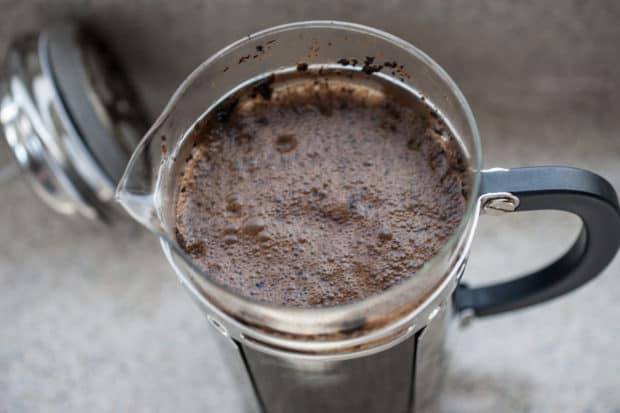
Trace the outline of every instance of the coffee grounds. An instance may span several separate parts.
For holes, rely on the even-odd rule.
[[[466,207],[467,166],[461,149],[441,118],[416,96],[376,76],[340,74],[323,70],[321,76],[308,69],[288,76],[270,76],[230,98],[208,114],[187,139],[185,163],[177,197],[177,239],[180,245],[209,277],[245,296],[264,302],[295,307],[329,306],[359,300],[393,286],[412,276],[441,249],[460,223]]]

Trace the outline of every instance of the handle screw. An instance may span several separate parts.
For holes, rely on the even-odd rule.
[[[483,212],[490,215],[500,215],[505,213],[514,212],[519,204],[519,199],[510,194],[505,195],[488,199],[483,205],[482,208]]]
[[[469,326],[475,318],[475,314],[474,310],[470,308],[466,308],[459,312],[458,316],[459,324],[461,328],[465,328]]]

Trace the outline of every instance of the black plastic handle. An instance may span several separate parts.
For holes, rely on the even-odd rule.
[[[620,246],[620,212],[617,195],[610,183],[600,176],[588,171],[566,167],[532,167],[507,170],[482,171],[481,195],[496,193],[511,193],[521,201],[515,211],[558,210],[574,213],[582,219],[583,227],[575,243],[563,256],[548,266],[534,273],[509,281],[477,288],[460,285],[455,292],[454,300],[457,311],[472,310],[476,316],[492,315],[525,307],[549,300],[575,289],[598,275],[612,260]]]

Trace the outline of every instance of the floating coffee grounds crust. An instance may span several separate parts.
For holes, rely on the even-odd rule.
[[[329,306],[359,300],[391,287],[414,274],[440,250],[457,228],[465,211],[468,190],[467,165],[461,149],[440,117],[421,100],[405,90],[379,77],[357,72],[323,69],[321,75],[307,67],[290,74],[267,77],[230,97],[205,116],[184,143],[186,156],[177,158],[184,164],[176,205],[177,241],[203,271],[215,281],[255,300],[294,307]],[[372,67],[375,63],[366,58],[365,65]]]

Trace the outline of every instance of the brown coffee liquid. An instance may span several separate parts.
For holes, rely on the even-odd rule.
[[[243,295],[265,302],[296,307],[328,306],[358,300],[389,288],[415,273],[436,254],[458,227],[466,208],[467,186],[466,162],[459,146],[440,117],[416,96],[377,76],[331,72],[317,73],[306,71],[295,74],[272,76],[232,96],[202,119],[185,141],[193,147],[185,160],[176,206],[178,243],[210,277]]]

